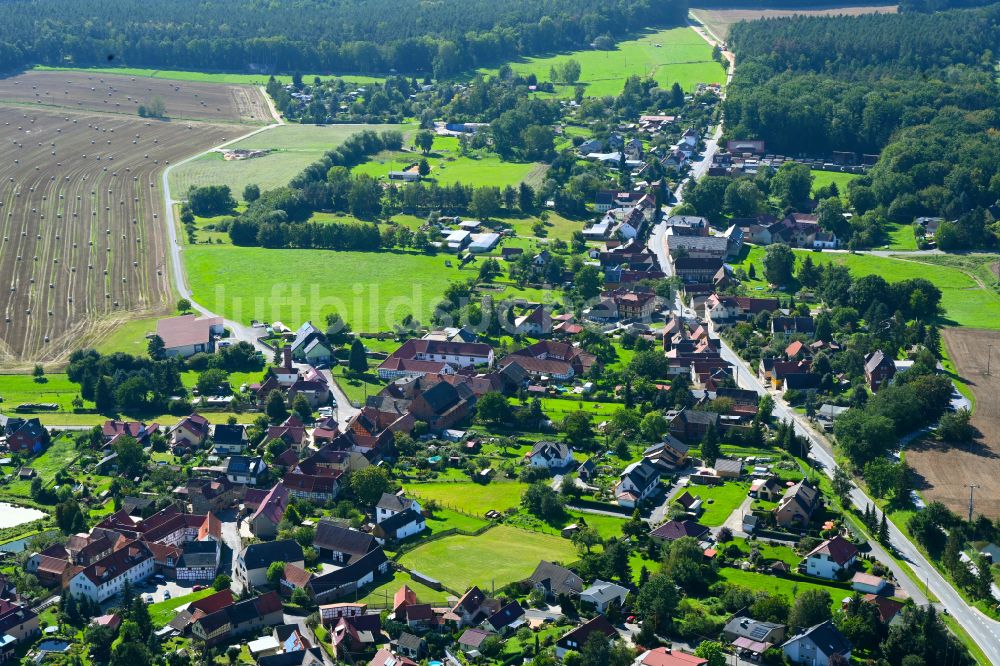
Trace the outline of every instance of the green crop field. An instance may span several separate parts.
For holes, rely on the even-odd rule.
[[[925,263],[915,259],[882,257],[868,254],[852,254],[844,252],[812,252],[796,250],[796,255],[800,259],[808,254],[817,263],[835,263],[847,266],[855,278],[871,274],[879,274],[890,282],[919,277],[929,280],[942,291],[942,304],[944,309],[943,324],[990,329],[1000,329],[1000,295],[990,287],[979,283],[966,272],[957,267]],[[743,260],[735,265],[748,269],[750,263],[754,263],[757,276],[763,276],[763,264],[764,248],[753,246]],[[767,285],[762,279],[745,281],[753,296],[767,293]]]
[[[453,536],[426,543],[400,557],[400,563],[408,569],[436,579],[451,589],[464,591],[474,584],[487,590],[527,578],[541,560],[569,563],[577,558],[575,547],[568,539],[506,526],[498,526],[477,537]]]
[[[847,189],[849,183],[859,177],[859,174],[854,174],[821,170],[813,170],[811,173],[813,180],[812,190],[813,194],[820,188],[835,182],[842,199],[846,201]]]
[[[685,27],[658,31],[638,39],[621,42],[612,50],[585,50],[510,63],[513,70],[524,74],[533,73],[542,81],[550,81],[550,68],[560,65],[570,58],[577,60],[581,66],[580,84],[586,87],[586,95],[595,97],[615,96],[621,93],[626,79],[633,75],[653,77],[661,86],[669,87],[676,81],[689,93],[699,83],[724,83],[726,76],[724,67],[712,59],[712,48],[694,30]],[[574,85],[556,85],[557,97],[571,98],[574,94]],[[497,70],[483,70],[489,74]]]
[[[265,150],[272,151],[265,156],[241,160],[225,160],[221,152],[210,152],[170,171],[171,192],[178,198],[182,197],[191,186],[228,185],[237,199],[241,201],[244,187],[249,184],[257,184],[263,190],[284,186],[308,165],[322,157],[324,152],[338,145],[351,135],[366,129],[378,131],[403,128],[398,125],[286,125],[270,128],[232,144],[229,148]]]
[[[435,500],[446,507],[456,508],[475,515],[483,515],[492,510],[503,511],[509,508],[517,507],[520,503],[521,497],[527,486],[521,482],[497,480],[487,484],[481,484],[470,481],[460,482],[433,482],[408,484],[405,489],[421,500]]]
[[[547,167],[541,163],[504,161],[492,153],[472,153],[466,156],[460,153],[458,140],[453,137],[435,137],[433,148],[426,157],[419,150],[406,151],[384,151],[374,156],[369,160],[353,169],[354,173],[363,173],[378,178],[387,178],[390,171],[402,171],[423,159],[427,160],[431,170],[426,179],[444,185],[458,183],[479,187],[486,186],[518,186],[522,181],[536,186],[540,185]]]
[[[186,248],[184,252],[188,280],[197,301],[214,311],[234,320],[248,322],[252,319],[283,322],[295,327],[306,320],[323,321],[325,314],[336,311],[358,332],[387,329],[410,313],[423,322],[429,322],[432,311],[450,281],[466,278],[469,274],[445,268],[444,262],[452,257],[392,252],[359,252],[197,245]]]
[[[160,70],[137,68],[118,67],[96,68],[78,68],[37,66],[36,70],[63,71],[114,74],[127,76],[226,84],[265,85],[270,77],[265,74],[217,73],[185,71],[181,70]],[[382,81],[382,78],[357,75],[336,76],[354,84],[363,84]],[[292,75],[275,75],[276,79],[283,84],[291,83]],[[303,75],[304,80],[311,81],[316,74]],[[320,75],[324,79],[333,77],[329,75]]]

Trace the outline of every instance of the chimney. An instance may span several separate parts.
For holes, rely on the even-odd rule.
[[[290,371],[293,369],[292,360],[292,349],[291,345],[286,344],[283,348],[283,366],[285,370]]]

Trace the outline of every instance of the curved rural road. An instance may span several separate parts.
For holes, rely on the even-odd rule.
[[[219,315],[196,301],[186,281],[184,267],[181,255],[183,248],[178,239],[174,205],[179,202],[172,197],[170,189],[169,176],[172,170],[211,152],[224,148],[255,135],[285,124],[270,98],[261,86],[261,93],[266,101],[275,122],[244,134],[167,166],[161,176],[165,210],[164,217],[168,234],[171,270],[175,289],[180,298],[187,299],[195,310],[205,317],[222,317],[225,326],[236,340],[249,342],[267,358],[273,354],[273,350],[261,342],[262,331]],[[337,404],[336,412],[338,420],[343,423],[361,411],[354,407],[329,370],[323,371]]]
[[[912,577],[896,574],[898,578],[917,600],[925,596],[919,589],[920,584],[940,600],[940,606],[960,624],[986,656],[990,663],[1000,665],[1000,624],[969,604],[896,526],[892,521],[888,521],[891,545],[912,571]],[[810,443],[808,454],[831,479],[837,467],[830,442],[823,436],[818,435],[806,418],[787,406],[779,397],[775,397],[774,417],[792,422],[797,433]],[[763,395],[769,393],[758,379],[755,372],[720,337],[722,357],[734,365],[738,373],[737,384]],[[676,190],[677,206],[683,201],[683,188],[686,182],[703,177],[710,165],[722,132],[722,122],[707,143],[702,161],[693,167],[691,176],[679,185]],[[665,274],[669,276],[671,272],[665,249],[665,236],[666,224],[664,219],[651,233],[649,247],[656,255]],[[853,483],[850,498],[854,506],[862,510],[867,506],[876,506],[875,502],[862,490]],[[679,296],[671,309],[680,316],[688,318],[694,317],[696,313],[685,306]],[[691,26],[707,41],[714,46],[719,42],[698,26]],[[725,50],[730,67],[727,83],[731,82],[735,59]],[[908,253],[880,250],[865,252],[877,256]],[[925,255],[939,254],[938,250],[924,250],[910,253]],[[899,568],[890,558],[884,558],[894,571]]]

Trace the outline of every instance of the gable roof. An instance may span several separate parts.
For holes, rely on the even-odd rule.
[[[569,569],[542,559],[529,579],[533,584],[543,586],[555,595],[566,594],[579,594],[583,588],[582,579],[575,573]]]
[[[827,656],[834,654],[846,655],[852,648],[850,641],[829,620],[806,629],[784,643],[783,647],[792,643],[807,639],[811,641]]]
[[[819,554],[825,554],[833,561],[842,567],[852,558],[857,556],[858,552],[857,548],[849,541],[839,534],[831,539],[825,541],[810,552],[807,556],[807,559]]]
[[[566,633],[557,642],[557,646],[566,647],[571,643],[582,647],[587,641],[591,635],[597,633],[602,634],[608,637],[617,637],[617,632],[604,615],[599,614],[592,619]]]
[[[378,548],[378,544],[373,536],[356,530],[345,528],[325,520],[321,520],[316,527],[313,543],[315,547],[347,554],[353,557],[360,557]]]
[[[276,525],[281,522],[288,502],[288,489],[280,482],[275,484],[261,502],[257,509],[251,517],[251,521],[255,520],[259,517],[263,517],[269,520]]]
[[[265,568],[275,561],[295,562],[304,560],[302,548],[295,540],[280,540],[269,542],[265,542],[249,545],[242,551],[241,556],[248,570]]]
[[[671,520],[656,528],[650,532],[650,536],[672,541],[684,537],[688,537],[699,538],[708,532],[709,528],[694,521],[690,520],[679,521],[677,520]]]
[[[502,607],[499,611],[490,616],[487,620],[488,623],[494,630],[499,631],[509,626],[525,615],[525,611],[516,600]]]
[[[412,508],[413,500],[402,495],[390,493],[384,493],[376,505],[377,508],[394,512],[400,512],[406,509]]]
[[[708,660],[700,657],[668,648],[660,647],[649,651],[642,656],[640,660],[640,666],[707,666]]]

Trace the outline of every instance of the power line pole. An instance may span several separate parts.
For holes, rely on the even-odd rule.
[[[992,343],[987,345],[988,350],[986,374],[988,377],[991,373],[991,357]]]
[[[973,521],[974,497],[974,490],[982,486],[975,484],[964,484],[970,489],[969,510],[969,515],[968,519],[970,523]]]

